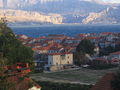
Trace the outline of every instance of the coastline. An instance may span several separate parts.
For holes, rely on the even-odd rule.
[[[23,25],[25,24],[21,25],[17,24],[19,25],[7,25],[12,28],[12,27],[15,28],[21,28],[34,27],[51,27],[56,26],[54,27],[59,26],[72,26],[70,25],[75,26],[120,26],[120,24],[86,24],[74,23],[76,24],[70,23],[71,24],[67,23],[68,24],[50,24],[46,25],[48,24],[39,25],[35,24],[37,25],[30,25],[32,24],[28,25]]]

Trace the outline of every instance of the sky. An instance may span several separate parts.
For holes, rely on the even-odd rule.
[[[92,1],[102,3],[120,3],[120,0],[85,0],[88,1]]]
[[[120,0],[104,0],[102,1],[113,3],[120,3]]]

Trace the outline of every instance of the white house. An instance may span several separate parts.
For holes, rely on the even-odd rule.
[[[40,59],[33,61],[35,62],[35,66],[38,68],[42,68],[40,67],[41,65],[41,61],[44,69],[45,70],[55,71],[65,69],[63,68],[67,65],[73,65],[73,54],[71,53],[66,52],[68,53],[63,52],[65,53],[50,53],[45,56],[44,54],[42,58],[42,53],[39,58]]]

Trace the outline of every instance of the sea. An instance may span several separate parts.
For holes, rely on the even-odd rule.
[[[14,33],[17,34],[22,34],[26,35],[30,37],[37,37],[46,36],[50,34],[62,34],[72,37],[76,36],[77,34],[84,33],[94,33],[109,32],[113,32],[120,33],[120,25],[32,25],[28,26],[29,25],[25,26],[10,26]]]

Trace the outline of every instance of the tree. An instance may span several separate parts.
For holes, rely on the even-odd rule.
[[[105,56],[103,55],[108,56],[110,53],[115,52],[115,47],[114,47],[110,45],[100,50],[99,56]]]
[[[94,46],[93,42],[92,44],[90,40],[82,40],[79,44],[76,49],[77,52],[81,52],[85,54],[93,55],[94,53],[95,44]]]
[[[120,71],[118,71],[115,75],[114,73],[114,78],[111,82],[111,83],[113,90],[120,90]]]
[[[14,84],[6,79],[9,77],[5,76],[0,76],[0,90],[8,90],[12,87],[13,87]]]
[[[115,51],[120,51],[120,44],[119,44],[115,46]]]
[[[8,75],[5,75],[5,66],[8,65],[12,65],[18,62],[24,63],[25,62],[30,63],[34,62],[32,61],[33,59],[32,60],[33,55],[33,51],[31,50],[32,49],[21,44],[21,42],[17,40],[14,34],[10,28],[8,26],[7,28],[6,20],[2,19],[1,18],[0,25],[0,90],[9,90],[9,87],[10,89],[13,85],[13,83],[9,81],[8,81],[7,77],[8,79]]]
[[[33,51],[31,50],[32,49],[21,44],[21,42],[17,40],[14,34],[10,28],[9,27],[8,28],[4,19],[2,19],[0,23],[0,51],[3,55],[3,57],[8,59],[8,63],[10,64],[14,64],[18,62],[27,62],[31,63],[33,59],[32,57],[33,55]]]
[[[94,53],[94,49],[95,47],[93,43],[92,44],[90,40],[82,40],[78,45],[76,49],[75,55],[74,53],[75,59],[77,61],[75,61],[77,65],[81,66],[79,65],[84,64],[85,64],[89,62],[87,56],[86,58],[86,54],[93,55]]]
[[[3,57],[2,53],[0,53],[0,90],[7,90],[13,85],[9,82],[8,81],[6,77],[7,76],[3,76],[5,75],[3,74],[5,70],[4,69],[4,68],[7,64],[7,59]]]

